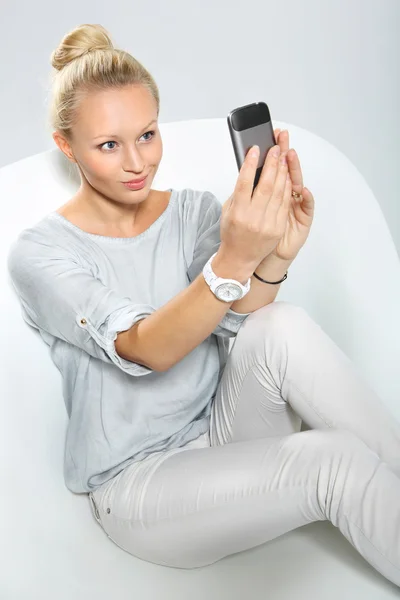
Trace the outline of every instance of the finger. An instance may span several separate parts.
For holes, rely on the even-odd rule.
[[[285,223],[289,212],[292,206],[292,184],[290,176],[288,172],[287,173],[284,192],[283,199],[280,210],[278,214],[278,219],[283,219]]]
[[[289,134],[288,130],[282,130],[279,135],[279,143],[281,150],[281,152],[287,152],[289,149]]]
[[[248,205],[252,201],[252,197],[254,181],[259,160],[260,150],[258,146],[254,146],[249,149],[241,166],[234,190],[231,204],[232,208],[235,204]]]
[[[315,201],[313,195],[309,189],[304,187],[302,193],[303,197],[303,201],[296,203],[295,207],[295,211],[299,210],[306,214],[307,216],[312,218],[314,213],[315,207]]]
[[[252,199],[253,208],[259,208],[261,213],[265,213],[269,201],[272,195],[278,170],[280,149],[278,145],[271,148],[268,152],[265,160],[257,186],[255,188]]]
[[[274,133],[276,144],[280,146],[281,150],[281,152],[283,151],[282,148],[281,131],[281,130],[282,129],[278,128],[274,130]]]
[[[288,168],[286,160],[285,153],[280,155],[279,162],[278,170],[275,181],[272,195],[267,207],[268,216],[277,218],[278,213],[280,213],[284,199],[285,193],[285,189],[287,186]],[[282,211],[285,212],[285,209]]]
[[[289,171],[291,178],[294,192],[301,193],[303,186],[303,176],[302,171],[297,153],[294,149],[289,149],[287,156]]]

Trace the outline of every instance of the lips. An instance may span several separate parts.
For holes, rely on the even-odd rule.
[[[124,182],[122,183],[131,184],[137,184],[142,182],[148,177],[146,176],[143,177],[139,179],[135,179]]]
[[[146,181],[147,179],[147,175],[144,179],[138,180],[134,180],[131,182],[123,182],[123,183],[125,187],[126,188],[130,190],[138,190],[142,189],[147,185]]]

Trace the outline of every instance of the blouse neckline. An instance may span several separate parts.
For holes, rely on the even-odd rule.
[[[64,224],[68,228],[78,233],[83,237],[85,237],[99,241],[114,244],[128,244],[137,243],[145,238],[159,225],[164,221],[170,211],[176,200],[176,190],[169,188],[166,190],[172,192],[166,209],[161,214],[148,228],[138,235],[129,237],[119,237],[105,236],[88,232],[75,225],[65,217],[56,211],[51,211],[47,217],[55,219]]]

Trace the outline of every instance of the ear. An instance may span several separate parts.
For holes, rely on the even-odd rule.
[[[59,148],[67,157],[70,161],[76,163],[76,161],[73,155],[72,149],[68,141],[60,132],[56,131],[54,132],[53,132],[52,136],[56,144]]]

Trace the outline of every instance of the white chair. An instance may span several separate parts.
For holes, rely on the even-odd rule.
[[[65,487],[63,477],[63,453],[67,417],[62,398],[60,373],[51,361],[47,347],[37,332],[23,321],[17,299],[8,280],[5,259],[9,247],[19,232],[68,200],[80,184],[77,174],[57,148],[22,160],[0,169],[1,226],[1,362],[0,383],[2,412],[0,438],[1,491],[0,496],[1,564],[0,597],[5,600],[86,600],[178,598],[232,600],[240,599],[301,600],[306,598],[384,600],[398,598],[399,590],[373,569],[329,522],[313,523],[253,549],[226,558],[202,569],[184,570],[163,567],[134,558],[111,542],[93,519],[87,494],[75,495]],[[289,273],[277,297],[303,306],[347,354],[393,412],[393,418],[400,419],[400,263],[391,235],[376,199],[355,166],[337,149],[316,135],[288,123],[276,122],[272,125],[290,130],[291,146],[298,151],[303,167],[305,183],[315,195],[316,214],[310,235]],[[231,193],[238,173],[225,118],[218,118],[160,124],[165,151],[153,187],[159,189],[188,187],[213,191],[223,204]]]

